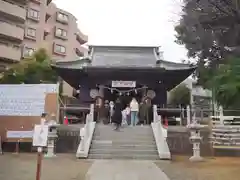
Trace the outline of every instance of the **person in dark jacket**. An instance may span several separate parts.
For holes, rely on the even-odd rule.
[[[115,103],[114,110],[113,118],[112,121],[115,125],[115,130],[119,130],[120,127],[122,122],[122,113],[123,107],[119,98],[118,98]]]

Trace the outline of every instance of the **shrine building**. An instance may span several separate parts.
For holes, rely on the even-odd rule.
[[[159,47],[149,46],[90,46],[89,48],[88,57],[78,60],[57,62],[52,66],[62,78],[65,81],[76,90],[80,92],[78,97],[80,103],[93,103],[97,97],[101,97],[104,100],[114,101],[117,97],[121,97],[124,103],[128,104],[132,97],[136,97],[139,101],[143,98],[148,98],[151,100],[151,104],[155,104],[161,107],[165,106],[167,102],[167,92],[179,84],[194,72],[197,67],[186,64],[170,62],[162,59],[162,54],[159,50]]]

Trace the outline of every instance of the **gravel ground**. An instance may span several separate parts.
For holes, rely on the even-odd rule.
[[[172,162],[166,161],[159,161],[155,164],[164,171],[171,180],[240,180],[240,158],[217,158],[213,159],[209,158],[205,158],[205,162],[197,163],[192,163],[187,160],[190,157],[178,156],[174,157]],[[41,180],[85,180],[85,175],[92,164],[92,161],[88,160],[80,160],[76,159],[74,155],[58,154],[58,157],[49,159],[45,158],[43,159]],[[21,154],[17,155],[9,154],[0,155],[0,180],[35,180],[36,166],[36,154]]]
[[[59,155],[55,158],[44,158],[42,166],[41,180],[85,180],[85,175],[93,162],[86,160],[80,160],[76,159],[74,155],[63,155]],[[35,180],[36,176],[36,162],[37,156],[33,154],[23,154],[17,155],[9,154],[0,155],[0,180]]]
[[[177,156],[179,157],[174,157],[172,162],[161,162],[163,161],[156,162],[156,165],[164,171],[170,179],[171,180],[239,180],[240,178],[240,158],[227,158],[223,157],[219,158],[205,158],[205,162],[196,163],[192,163],[188,161],[188,157],[183,157]]]

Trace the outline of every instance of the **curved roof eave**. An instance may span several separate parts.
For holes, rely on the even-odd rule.
[[[51,65],[57,68],[74,69],[81,69],[85,67],[93,69],[103,69],[105,68],[110,69],[108,68],[117,69],[155,69],[159,69],[163,68],[166,70],[174,71],[175,70],[184,70],[195,69],[198,67],[196,66],[191,66],[187,64],[171,62],[169,61],[161,61],[163,64],[157,64],[154,66],[143,67],[129,66],[114,66],[108,65],[102,66],[104,65],[99,65],[95,66],[91,64],[92,60],[88,57],[87,58],[83,58],[75,60],[67,61],[56,61],[56,63]],[[165,63],[167,64],[164,65],[164,62]],[[166,65],[169,64],[170,66]],[[171,66],[172,65],[174,66]]]

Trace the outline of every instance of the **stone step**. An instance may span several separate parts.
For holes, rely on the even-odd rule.
[[[151,132],[152,130],[152,128],[150,126],[146,128],[146,127],[143,126],[143,127],[140,126],[137,128],[129,126],[125,126],[127,127],[121,127],[120,130],[128,132]],[[111,131],[116,127],[114,126],[109,126],[102,128],[96,127],[95,130],[98,130],[102,132],[103,131]]]
[[[111,141],[119,140],[123,140],[127,139],[129,142],[129,140],[134,141],[154,141],[154,137],[152,136],[148,137],[150,136],[145,137],[137,136],[133,137],[135,136],[113,136],[107,135],[109,136],[95,136],[94,135],[93,140],[113,140]]]
[[[127,125],[124,127],[128,127],[133,129],[137,129],[141,128],[144,129],[148,129],[152,127],[149,125],[137,125],[135,126]],[[106,128],[112,127],[115,125],[113,124],[106,124],[108,125],[100,124],[96,124],[96,127],[99,128],[103,129]]]
[[[131,160],[131,159],[144,160],[159,160],[159,156],[157,155],[141,155],[143,154],[139,155],[138,154],[132,155],[121,155],[113,154],[115,155],[111,154],[89,154],[88,158],[91,159],[121,159],[128,160],[126,159]]]
[[[121,128],[119,129],[120,131],[118,132],[123,132],[130,133],[134,132],[135,133],[151,133],[152,131],[152,129],[145,130],[139,129],[135,130],[137,129],[125,128]],[[95,132],[115,132],[115,133],[119,131],[114,131],[115,127],[111,127],[113,128],[105,129],[101,129],[95,128]]]
[[[115,135],[135,135],[146,136],[153,135],[153,131],[147,132],[140,132],[142,131],[138,132],[127,132],[123,130],[117,131],[112,130],[110,131],[99,131],[95,130],[94,133],[94,134],[99,135],[110,135],[108,134]]]
[[[144,149],[157,150],[157,149],[156,145],[152,145],[138,144],[92,144],[90,148],[93,149],[109,149],[107,148],[111,149],[109,148],[120,149]]]
[[[119,155],[133,155],[131,156],[138,155],[157,155],[158,153],[158,151],[156,150],[138,149],[118,149],[110,148],[108,149],[90,149],[89,153],[92,154],[109,154],[116,155],[114,154]]]
[[[145,134],[143,133],[149,134],[147,133],[152,133],[152,129],[146,129],[148,130],[140,129],[136,129],[126,128],[122,128],[118,129],[121,131],[114,131],[114,127],[106,129],[101,129],[95,128],[95,132],[110,132],[115,133],[119,132],[132,133],[141,133]]]
[[[94,133],[97,134],[122,134],[133,135],[133,134],[140,135],[152,135],[153,133],[153,131],[146,132],[138,131],[140,132],[128,131],[121,130],[117,131],[113,130],[109,131],[101,131],[95,130]]]
[[[156,145],[155,141],[154,140],[152,141],[136,140],[132,141],[134,140],[125,139],[113,140],[115,141],[111,140],[95,140],[93,137],[92,144],[105,144],[120,145],[133,145],[131,144],[138,145]]]

